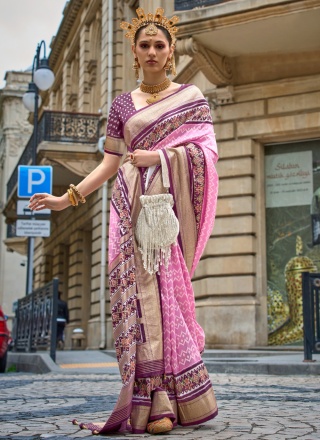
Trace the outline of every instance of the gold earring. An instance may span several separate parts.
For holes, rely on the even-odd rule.
[[[176,76],[176,67],[174,53],[172,56],[172,69],[171,67],[172,75],[175,76]]]
[[[132,69],[135,70],[135,76],[138,81],[139,78],[139,73],[140,65],[138,59],[139,58],[135,58],[135,60],[133,64]]]
[[[168,58],[165,65],[164,65],[163,69],[166,70],[171,70],[172,68],[172,63],[170,59]]]

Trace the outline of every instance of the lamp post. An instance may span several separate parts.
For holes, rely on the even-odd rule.
[[[32,158],[31,165],[36,165],[37,150],[38,142],[38,110],[41,105],[41,98],[39,95],[39,90],[45,91],[51,87],[54,81],[54,74],[49,67],[48,59],[46,57],[46,48],[45,41],[43,40],[37,45],[36,54],[33,61],[32,72],[32,78],[27,91],[24,95],[22,100],[24,105],[30,112],[34,113],[33,143],[32,148]],[[29,237],[28,242],[27,278],[26,294],[32,293],[33,281],[33,266],[34,244],[34,237]],[[44,49],[44,57],[40,60],[40,54],[42,46]]]

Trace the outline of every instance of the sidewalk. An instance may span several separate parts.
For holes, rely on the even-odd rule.
[[[304,362],[304,351],[265,349],[259,350],[206,350],[203,356],[205,364],[209,372],[214,373],[261,374],[286,375],[305,375],[309,374],[316,375],[320,375],[320,354],[313,355],[313,362]]]
[[[203,356],[204,361],[209,373],[263,374],[286,375],[320,375],[320,354],[313,355],[314,362],[303,362],[303,351],[281,350],[270,350],[262,349],[260,350],[206,350]],[[30,354],[22,353],[9,353],[8,366],[15,365],[19,371],[38,373],[81,374],[89,373],[100,374],[118,374],[118,366],[115,357],[115,353],[110,350],[103,351],[95,350],[91,350],[79,351],[74,350],[70,351],[56,351],[56,364],[52,361],[48,353],[44,352],[39,352]]]
[[[114,359],[100,352],[58,352],[59,365],[54,373],[41,374],[25,373],[8,373],[0,375],[0,440],[65,440],[93,438],[89,431],[83,431],[70,422],[75,418],[82,422],[91,421],[103,422],[108,418],[117,400],[121,387],[120,378],[114,366]],[[320,404],[320,382],[318,376],[308,375],[270,375],[210,373],[210,377],[216,394],[219,407],[219,414],[216,419],[200,425],[186,428],[178,427],[168,434],[159,436],[161,440],[277,440],[297,439],[302,440],[320,440],[320,420],[318,416]],[[147,434],[137,435],[127,433],[104,436],[96,438],[126,440],[155,438]],[[101,363],[113,365],[101,367]],[[103,367],[104,373],[100,372]]]

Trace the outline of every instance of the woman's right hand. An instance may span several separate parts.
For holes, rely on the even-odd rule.
[[[39,211],[43,209],[48,209],[58,211],[60,211],[71,205],[67,194],[62,195],[64,196],[58,197],[54,196],[47,193],[35,193],[30,199],[29,208],[33,211]]]
[[[111,154],[105,153],[103,161],[87,176],[77,185],[77,188],[84,197],[90,194],[101,186],[102,184],[116,173],[120,165],[121,157]],[[53,196],[47,193],[35,193],[30,199],[29,208],[34,211],[39,211],[43,209],[48,209],[58,211],[60,211],[72,205],[67,192],[65,194],[60,197]]]

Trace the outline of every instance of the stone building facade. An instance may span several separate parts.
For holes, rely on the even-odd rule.
[[[11,327],[11,320],[14,315],[13,310],[13,302],[25,295],[26,287],[26,239],[22,240],[12,237],[13,230],[7,226],[5,217],[3,214],[7,196],[6,191],[6,184],[19,159],[32,130],[32,126],[27,120],[27,112],[22,103],[22,96],[26,92],[30,76],[30,72],[17,72],[11,71],[6,73],[5,79],[6,83],[4,88],[0,90],[0,186],[1,190],[0,207],[1,212],[0,229],[0,303],[4,311],[9,317],[9,324]],[[6,245],[8,235],[12,244]]]
[[[287,259],[294,255],[292,241],[301,231],[309,253],[315,262],[319,260],[317,248],[310,245],[310,219],[306,214],[312,201],[299,197],[298,212],[305,212],[296,225],[294,203],[283,202],[285,191],[275,197],[279,211],[272,211],[266,181],[271,174],[268,164],[284,158],[287,166],[291,155],[295,166],[300,153],[309,159],[302,163],[306,171],[313,174],[313,187],[309,180],[303,187],[309,196],[317,182],[318,153],[320,142],[320,3],[316,0],[261,0],[201,1],[201,7],[194,1],[130,1],[72,0],[67,3],[63,20],[52,44],[50,64],[55,73],[55,84],[43,98],[42,119],[48,111],[60,116],[60,137],[41,140],[38,149],[38,163],[51,164],[54,169],[54,194],[65,192],[69,183],[77,183],[101,161],[99,147],[103,141],[108,111],[115,95],[136,87],[132,66],[132,54],[119,25],[121,20],[130,21],[139,5],[154,12],[157,6],[164,6],[167,16],[177,14],[180,18],[177,46],[177,83],[196,83],[210,103],[220,155],[218,170],[220,177],[219,197],[216,223],[210,240],[193,278],[198,320],[205,330],[207,347],[249,347],[268,345],[268,290],[281,291],[283,302],[288,301],[283,283],[285,266],[280,257],[283,252]],[[111,182],[89,197],[86,205],[52,214],[50,238],[36,240],[34,285],[38,287],[54,277],[59,277],[64,298],[68,300],[71,318],[67,333],[67,347],[73,328],[84,328],[87,348],[112,346],[112,338],[104,253],[106,236],[105,205],[103,201],[110,197]],[[78,116],[77,136],[67,140],[62,128],[68,125],[66,115]],[[98,137],[84,142],[81,133],[97,120]],[[7,203],[7,212],[17,201],[13,191]],[[296,175],[290,188],[299,183]]]

